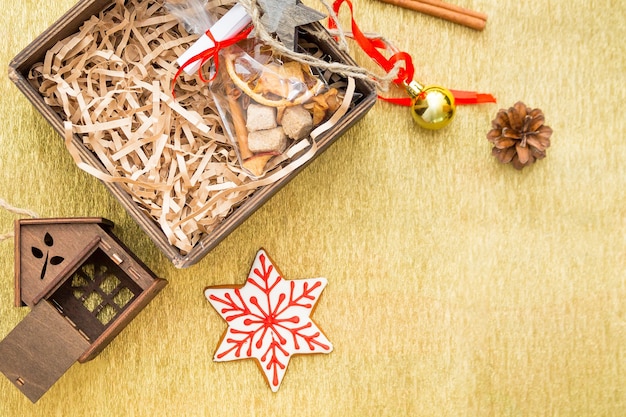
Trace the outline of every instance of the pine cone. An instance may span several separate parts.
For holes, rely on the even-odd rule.
[[[538,159],[543,159],[546,155],[545,151],[550,145],[550,137],[553,131],[549,126],[544,125],[544,114],[539,108],[531,109],[520,101],[507,110],[501,109],[492,123],[492,128],[487,134],[487,138],[494,146],[492,153],[502,163],[511,163],[516,169],[520,170],[526,166],[532,164]]]

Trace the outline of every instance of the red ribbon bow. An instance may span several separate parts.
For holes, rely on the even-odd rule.
[[[219,52],[223,49],[235,44],[240,41],[246,39],[254,27],[250,25],[235,36],[221,41],[216,40],[209,29],[205,33],[211,40],[214,44],[214,46],[205,50],[198,54],[192,57],[180,66],[173,79],[172,84],[172,96],[175,97],[174,86],[178,78],[185,68],[194,63],[200,61],[200,68],[198,69],[198,73],[201,80],[206,83],[213,81],[217,74],[219,67]],[[209,80],[205,79],[202,72],[202,66],[212,58],[214,62],[215,70]]]
[[[336,16],[342,4],[347,4],[350,10],[351,16],[351,26],[354,39],[367,55],[373,59],[376,63],[388,73],[393,70],[397,62],[404,61],[404,67],[400,68],[397,76],[393,82],[401,86],[405,86],[413,80],[414,72],[414,67],[412,58],[408,53],[401,51],[395,53],[387,59],[379,50],[388,50],[387,45],[381,40],[368,38],[359,28],[354,18],[353,6],[350,0],[336,0],[332,6]],[[454,90],[450,90],[455,98],[455,102],[457,105],[496,102],[495,98],[491,95],[467,91]],[[379,96],[380,99],[396,104],[406,106],[411,106],[411,99],[407,97],[403,98],[387,98]],[[331,17],[328,22],[328,27],[332,29],[337,28],[337,22]]]
[[[339,9],[344,2],[348,5],[351,15],[351,26],[354,39],[364,51],[369,56],[388,73],[393,70],[396,63],[404,60],[405,66],[398,71],[398,76],[393,82],[401,85],[410,82],[413,78],[414,72],[414,68],[411,56],[407,53],[401,51],[394,54],[389,58],[385,58],[378,49],[387,49],[387,47],[381,39],[371,39],[364,35],[358,26],[354,18],[352,3],[348,0],[336,0],[333,5],[333,10],[337,16]],[[337,28],[337,22],[331,17],[328,22],[328,27],[332,29]]]

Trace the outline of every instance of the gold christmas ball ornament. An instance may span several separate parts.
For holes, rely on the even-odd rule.
[[[411,114],[417,124],[424,128],[432,130],[440,129],[448,125],[454,117],[456,110],[455,100],[453,94],[447,89],[441,86],[433,85],[424,87],[415,81],[411,81],[406,87],[408,93],[412,99],[411,106]]]

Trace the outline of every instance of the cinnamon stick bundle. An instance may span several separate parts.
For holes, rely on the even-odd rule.
[[[454,23],[460,24],[473,29],[481,31],[486,27],[487,15],[483,13],[478,12],[467,9],[438,0],[380,0],[386,3],[412,10],[450,21]]]

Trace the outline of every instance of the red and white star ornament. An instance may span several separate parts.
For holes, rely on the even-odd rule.
[[[240,287],[208,287],[204,292],[207,299],[228,325],[214,356],[214,361],[229,361],[243,359],[255,359],[263,372],[272,391],[278,391],[290,360],[292,356],[300,354],[330,353],[333,348],[331,343],[310,317],[327,282],[326,278],[313,278],[293,280],[285,280],[265,251],[261,248],[256,256],[245,284]]]

